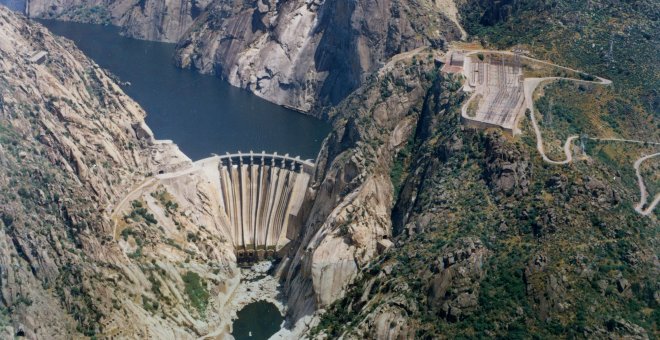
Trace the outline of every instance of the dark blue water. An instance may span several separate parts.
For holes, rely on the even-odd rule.
[[[23,0],[0,0],[0,5],[3,5],[14,11],[17,11],[23,13],[25,9],[25,1]]]
[[[237,340],[258,340],[267,339],[278,331],[283,320],[283,318],[276,306],[271,303],[264,301],[259,301],[247,305],[237,313],[238,318],[234,321],[232,335]]]
[[[231,86],[217,77],[199,74],[193,71],[177,69],[172,63],[174,44],[138,40],[120,36],[118,27],[52,21],[40,21],[53,32],[73,40],[80,49],[102,67],[109,70],[124,82],[131,82],[130,86],[122,86],[123,90],[143,107],[147,113],[146,121],[158,139],[171,139],[193,160],[204,158],[213,153],[222,154],[229,152],[254,150],[299,155],[303,158],[316,158],[322,141],[330,130],[329,125],[324,122],[267,102],[246,91]]]

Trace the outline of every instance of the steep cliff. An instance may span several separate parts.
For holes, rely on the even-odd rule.
[[[573,149],[576,161],[566,165],[552,165],[539,158],[527,116],[520,121],[521,135],[513,137],[494,130],[471,130],[460,124],[460,106],[465,99],[460,78],[439,72],[442,51],[415,47],[427,44],[442,48],[443,35],[419,29],[433,20],[398,2],[387,3],[388,11],[379,11],[380,5],[355,2],[312,3],[304,6],[292,1],[280,4],[214,2],[180,46],[179,63],[223,75],[272,100],[303,109],[313,108],[317,99],[339,105],[316,114],[332,120],[334,128],[320,154],[312,187],[315,199],[304,227],[280,266],[289,306],[289,321],[300,321],[308,337],[385,338],[529,337],[648,338],[657,333],[658,296],[657,215],[641,216],[631,206],[639,197],[632,166],[635,157],[659,151],[653,144],[587,141]],[[170,146],[156,143],[141,123],[142,112],[127,110],[132,104],[101,72],[63,41],[4,13],[14,31],[3,26],[11,40],[3,43],[3,93],[1,111],[7,122],[0,131],[3,149],[2,208],[2,307],[11,312],[9,334],[66,335],[66,325],[78,325],[78,332],[148,337],[187,337],[226,332],[226,316],[222,311],[238,281],[231,248],[216,226],[218,200],[209,179],[202,175],[143,182],[146,173],[162,171],[164,164],[187,164],[183,156],[160,158],[165,154],[179,155]],[[632,139],[658,140],[654,85],[659,79],[653,72],[631,73],[633,61],[640,70],[654,70],[649,18],[637,12],[639,27],[617,15],[630,4],[604,0],[579,4],[599,9],[595,19],[619,23],[623,33],[603,38],[603,27],[592,28],[580,19],[572,21],[568,2],[550,9],[536,3],[464,1],[462,6],[469,31],[498,46],[526,45],[534,55],[555,56],[573,44],[561,34],[581,37],[577,48],[564,56],[587,55],[600,58],[595,66],[585,59],[567,59],[570,64],[601,71],[618,85],[614,89],[561,83],[544,88],[537,105],[560,126],[578,127]],[[55,58],[42,65],[23,62],[17,46],[27,45],[73,58]],[[553,15],[535,19],[533,28],[553,27],[550,35],[509,24],[534,13],[535,5]],[[641,54],[625,58],[623,49],[639,45]],[[294,84],[312,79],[304,95]],[[389,24],[365,20],[368,11]],[[300,66],[306,70],[294,81],[287,80]],[[635,44],[605,48],[614,40]],[[254,80],[241,84],[239,75],[254,75]],[[56,100],[40,94],[52,87]],[[102,170],[103,159],[111,164],[113,171]],[[563,22],[549,27],[545,19]],[[109,111],[119,116],[104,120]],[[650,165],[648,177],[657,179]],[[121,131],[106,137],[105,130]],[[118,333],[128,323],[128,333]]]
[[[316,310],[322,310],[339,298],[344,297],[346,287],[362,272],[367,264],[391,246],[392,230],[390,211],[394,201],[393,190],[390,174],[395,156],[413,133],[422,105],[419,99],[425,96],[431,80],[437,75],[436,53],[431,48],[398,56],[385,66],[382,71],[371,76],[367,84],[327,114],[334,122],[334,130],[326,140],[317,162],[317,173],[313,187],[316,193],[309,217],[299,237],[299,242],[283,265],[286,269],[285,285],[288,301],[290,322],[306,321]]]
[[[228,80],[232,85],[246,89],[272,102],[314,114],[313,107],[335,105],[363,83],[367,75],[378,69],[394,55],[426,46],[443,48],[447,42],[457,40],[466,35],[459,23],[458,10],[453,0],[429,1],[390,0],[386,1],[265,1],[203,0],[199,1],[125,0],[111,2],[68,0],[51,1],[35,0],[29,2],[29,15],[34,17],[118,25],[122,28],[122,34],[141,39],[179,42],[175,61],[180,67],[196,69],[204,73],[213,73]]]
[[[28,13],[32,17],[102,24],[112,24],[122,27],[122,34],[139,39],[175,42],[182,36],[197,17],[204,11],[210,0],[191,1],[185,0],[166,1],[162,0],[122,0],[109,2],[97,0],[91,1],[69,0],[48,1],[42,0],[31,0],[29,4]]]
[[[70,41],[54,37],[45,29],[0,7],[0,333],[2,338],[25,335],[29,338],[63,339],[98,335],[164,338],[188,338],[214,332],[222,334],[229,319],[223,307],[238,282],[231,246],[210,229],[204,230],[200,225],[209,213],[187,208],[176,215],[177,225],[170,228],[164,214],[171,218],[177,208],[165,201],[163,192],[148,199],[136,198],[128,203],[119,201],[152,174],[190,167],[190,160],[170,142],[155,140],[143,120],[146,113],[121,91],[108,74],[84,56]],[[162,213],[154,216],[141,209],[142,204],[156,204]],[[195,202],[198,209],[205,209],[204,202]]]
[[[336,104],[363,83],[367,75],[378,69],[394,55],[424,46],[442,48],[447,42],[459,39],[462,33],[457,21],[456,8],[451,1],[321,1],[313,2],[296,0],[286,1],[222,1],[214,1],[197,20],[188,33],[178,44],[177,62],[180,67],[194,68],[206,73],[214,73],[226,79],[233,85],[247,89],[272,102],[308,112],[319,103],[323,105]]]

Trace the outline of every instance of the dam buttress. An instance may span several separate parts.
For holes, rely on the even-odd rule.
[[[315,166],[313,162],[278,154],[254,153],[246,153],[228,154],[220,157],[218,167],[220,179],[220,204],[221,220],[224,228],[231,236],[238,262],[252,261],[276,255],[290,242],[295,239],[303,220],[302,212],[309,182]]]

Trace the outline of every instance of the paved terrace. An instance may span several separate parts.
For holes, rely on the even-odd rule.
[[[465,55],[463,71],[469,81],[466,89],[475,92],[471,98],[462,110],[462,118],[465,123],[478,127],[500,127],[506,131],[514,133],[518,118],[525,112],[522,80],[522,69],[519,63],[514,63],[511,56],[500,54],[485,54],[482,60],[476,57],[475,52]],[[473,108],[474,112],[470,112],[469,108]]]

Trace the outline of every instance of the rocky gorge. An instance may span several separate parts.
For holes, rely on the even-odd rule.
[[[27,1],[26,11],[29,16],[34,17],[50,19],[66,20],[89,23],[110,24],[122,27],[122,34],[140,39],[176,42],[182,37],[192,23],[205,9],[210,2],[209,0],[195,1],[166,1],[156,0],[136,1],[132,0],[107,2],[103,1],[80,1],[76,0],[54,1],[37,1]]]
[[[42,27],[3,9],[3,104],[6,121],[2,135],[6,138],[5,181],[2,210],[6,245],[3,266],[3,302],[11,318],[6,334],[47,337],[102,334],[108,336],[181,337],[228,333],[230,311],[221,307],[231,302],[240,281],[232,246],[218,227],[217,194],[204,174],[149,183],[152,174],[185,171],[194,164],[170,142],[155,140],[143,120],[145,113],[121,91],[109,75],[75,49],[68,40],[54,37]],[[311,189],[316,198],[301,234],[300,246],[293,248],[278,270],[288,297],[287,309],[292,323],[341,297],[344,288],[358,273],[359,267],[389,246],[388,206],[392,204],[391,185],[387,174],[388,161],[381,165],[369,162],[373,154],[390,155],[411,133],[410,117],[395,125],[388,115],[404,118],[414,102],[400,106],[408,92],[421,96],[426,82],[417,80],[421,74],[436,67],[430,53],[428,59],[409,70],[409,84],[378,105],[379,128],[388,133],[364,128],[355,121],[359,117],[343,117],[321,153]],[[402,77],[413,54],[398,63],[392,63],[384,77]],[[29,61],[36,51],[46,51],[48,58],[41,62]],[[380,102],[380,90],[374,86],[367,91],[372,101]],[[373,148],[354,152],[350,149],[369,140]],[[43,222],[42,227],[32,226],[30,215]],[[359,216],[360,224],[347,225]],[[58,315],[66,318],[45,321]],[[30,182],[35,176],[44,182]],[[30,282],[18,289],[18,282]]]
[[[52,36],[45,28],[0,7],[2,38],[0,42],[1,63],[2,165],[2,205],[1,289],[3,337],[24,336],[31,338],[65,338],[103,334],[111,336],[147,337],[188,337],[192,334],[204,334],[223,326],[220,305],[238,284],[238,272],[228,247],[215,236],[207,240],[215,250],[208,252],[171,242],[168,247],[159,235],[143,235],[141,229],[125,233],[120,242],[116,241],[112,219],[113,207],[125,193],[151,174],[188,167],[192,163],[172,142],[155,140],[143,120],[146,113],[119,88],[108,74],[78,51],[70,41]],[[202,285],[203,291],[212,291],[212,299],[203,301],[204,310],[197,309],[185,290]],[[28,60],[37,51],[47,51],[47,61],[39,63]],[[173,253],[162,247],[180,249]],[[164,251],[169,255],[163,257],[155,255]],[[141,217],[150,216],[140,209]]]
[[[463,35],[458,21],[472,16],[471,8],[488,7],[480,15],[506,21],[521,9],[506,2],[494,9],[484,2],[297,2],[216,2],[209,4],[178,43],[177,64],[216,74],[265,98],[325,118],[334,125],[319,154],[307,193],[311,203],[296,239],[273,272],[285,297],[286,327],[276,338],[389,338],[519,337],[652,338],[656,330],[658,298],[657,216],[639,217],[630,206],[637,189],[609,179],[625,176],[606,149],[585,160],[556,168],[538,158],[524,118],[520,138],[494,130],[473,130],[460,124],[460,106],[466,100],[462,77],[441,72],[447,45]],[[178,151],[174,144],[156,141],[143,122],[144,112],[101,70],[66,41],[17,15],[2,11],[2,88],[2,176],[2,298],[4,334],[44,338],[86,336],[112,336],[165,338],[222,337],[229,332],[230,308],[242,288],[233,248],[219,225],[219,196],[213,175]],[[626,133],[639,129],[656,136],[657,116],[630,110],[619,99],[607,115]],[[50,57],[45,64],[25,62],[34,52],[46,50]],[[172,178],[153,176],[181,171],[195,174]],[[484,43],[498,35],[481,31]],[[600,97],[618,97],[621,93],[607,92]]]

